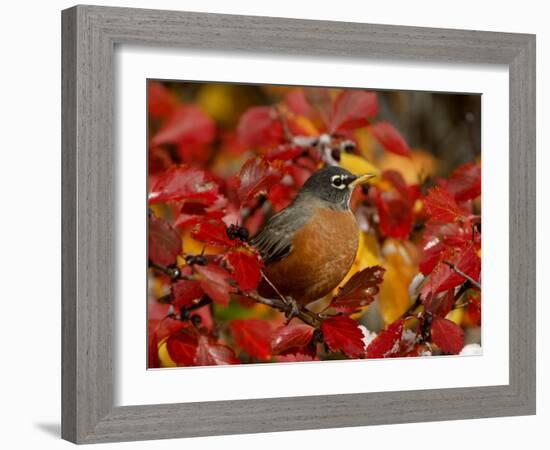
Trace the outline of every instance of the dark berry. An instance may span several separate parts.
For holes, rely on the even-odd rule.
[[[332,149],[331,152],[331,157],[336,161],[340,161],[340,153],[341,153],[339,149]]]
[[[200,316],[196,314],[195,314],[191,316],[191,320],[192,324],[196,327],[200,326],[202,320]]]

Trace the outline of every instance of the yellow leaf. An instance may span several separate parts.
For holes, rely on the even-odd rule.
[[[158,348],[158,355],[161,365],[161,367],[177,367],[177,365],[175,361],[173,361],[168,352],[166,343],[166,339],[165,339],[159,343]]]
[[[447,314],[446,318],[451,321],[458,325],[461,325],[464,315],[464,308],[458,308],[453,310],[452,310]]]
[[[296,115],[298,116],[294,116],[294,121],[306,136],[315,136],[319,134],[319,132],[315,125],[314,125],[312,121],[305,117],[300,115]]]
[[[412,302],[409,296],[409,286],[413,278],[418,271],[418,256],[417,251],[413,244],[395,239],[387,239],[384,243],[382,250],[384,261],[382,265],[387,269],[384,275],[384,281],[381,286],[379,297],[380,301],[380,312],[383,319],[386,324],[391,323],[403,315],[407,310]]]
[[[408,184],[416,184],[435,173],[437,165],[437,160],[430,154],[421,150],[415,150],[411,152],[411,157],[407,158],[385,151],[381,158],[376,161],[381,170],[386,170],[391,169],[399,171]]]
[[[340,166],[344,168],[350,172],[357,175],[370,173],[372,174],[379,175],[380,171],[377,167],[360,156],[354,154],[342,152],[340,156]]]

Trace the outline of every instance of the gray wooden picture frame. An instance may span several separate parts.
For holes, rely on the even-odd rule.
[[[62,12],[62,360],[62,438],[78,443],[86,443],[357,426],[396,423],[535,414],[535,35],[272,18],[87,6],[76,6]],[[113,343],[115,280],[114,240],[115,174],[113,56],[116,44],[134,44],[286,55],[312,55],[329,58],[380,58],[402,60],[506,65],[509,69],[510,205],[510,299],[509,384],[500,386],[246,400],[114,407],[113,398]]]

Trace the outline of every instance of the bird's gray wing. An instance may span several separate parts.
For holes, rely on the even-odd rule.
[[[264,262],[266,265],[279,260],[288,255],[292,250],[292,242],[295,232],[301,228],[306,223],[310,216],[310,212],[306,209],[298,208],[296,204],[283,210],[270,218],[263,228],[257,235],[252,238],[251,243],[260,253]]]

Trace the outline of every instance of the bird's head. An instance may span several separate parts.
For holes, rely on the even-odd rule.
[[[371,174],[355,175],[344,169],[338,166],[328,166],[313,173],[303,186],[298,196],[303,199],[314,198],[327,202],[333,208],[345,210],[349,208],[349,202],[353,189],[358,185],[366,183],[376,175]]]

